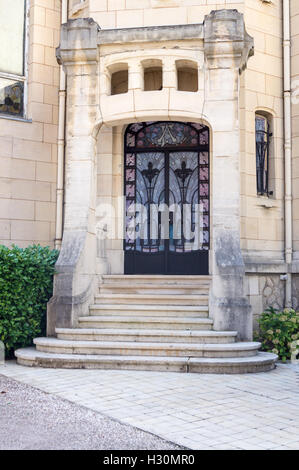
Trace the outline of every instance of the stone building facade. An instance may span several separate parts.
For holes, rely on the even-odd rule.
[[[241,339],[250,341],[256,317],[267,307],[298,306],[299,278],[299,139],[297,128],[299,103],[299,37],[298,33],[299,7],[296,1],[269,0],[72,0],[65,2],[54,0],[27,0],[25,61],[23,77],[25,81],[24,111],[22,116],[13,116],[0,110],[1,171],[0,243],[24,246],[32,242],[60,248],[53,298],[48,307],[48,334],[55,334],[55,327],[75,327],[79,315],[86,315],[95,295],[98,276],[109,274],[123,274],[126,270],[126,250],[124,244],[125,209],[119,201],[129,189],[125,159],[130,152],[128,141],[129,126],[135,123],[135,132],[140,131],[139,123],[191,123],[192,130],[207,130],[209,157],[206,224],[209,228],[208,251],[205,270],[183,274],[211,274],[210,310],[216,330],[237,330]],[[101,210],[108,206],[114,208],[103,225]],[[263,148],[263,169],[257,163],[257,148]],[[291,74],[288,81],[288,48],[290,44]],[[166,274],[161,267],[148,272]],[[263,132],[262,147],[257,145]],[[291,116],[286,112],[290,101]]]

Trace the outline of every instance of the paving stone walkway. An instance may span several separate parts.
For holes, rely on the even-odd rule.
[[[180,450],[184,448],[127,424],[123,424],[87,408],[71,402],[55,395],[44,392],[28,385],[11,379],[0,374],[0,450],[146,450]]]
[[[239,375],[209,375],[156,372],[52,369],[30,368],[19,366],[11,361],[0,367],[1,374],[86,407],[124,423],[132,425],[180,445],[193,449],[299,449],[299,366],[284,365],[279,364],[275,370],[266,373]]]

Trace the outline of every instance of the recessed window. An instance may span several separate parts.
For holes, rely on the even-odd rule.
[[[180,60],[176,62],[177,74],[177,84],[178,84],[177,88],[179,91],[198,92],[198,70],[197,63],[190,61]]]
[[[123,94],[128,92],[128,68],[126,64],[119,64],[120,70],[113,71],[111,74],[111,95]]]
[[[155,91],[162,90],[163,86],[163,77],[162,60],[157,60],[152,59],[143,61],[144,75],[144,91]]]
[[[271,123],[269,116],[258,113],[256,113],[255,120],[255,127],[256,149],[256,170],[257,192],[258,195],[272,195],[274,192],[269,190],[270,168],[271,160],[270,156],[271,142],[272,135],[270,127]]]
[[[0,113],[20,117],[24,117],[24,97],[26,85],[25,40],[26,42],[26,0],[15,0],[11,3],[6,0],[0,0],[0,45]]]

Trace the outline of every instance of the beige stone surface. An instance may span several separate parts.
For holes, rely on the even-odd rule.
[[[57,117],[58,91],[57,80],[58,66],[55,56],[55,47],[59,44],[60,24],[60,2],[56,0],[31,0],[29,14],[28,73],[28,111],[25,117],[28,121],[24,122],[4,118],[0,119],[0,162],[1,188],[5,188],[1,195],[0,210],[1,228],[0,233],[1,243],[4,239],[7,245],[13,243],[22,246],[35,242],[54,246],[54,234],[49,225],[55,223],[55,203],[53,197],[51,183],[56,187]]]

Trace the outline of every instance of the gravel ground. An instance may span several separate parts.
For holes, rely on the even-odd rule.
[[[17,450],[25,449],[36,450],[60,450],[64,449],[85,450],[121,450],[126,449],[130,450],[139,449],[146,450],[181,449],[181,448],[160,438],[127,425],[123,425],[100,414],[71,403],[56,396],[48,394],[0,375],[0,450]]]

